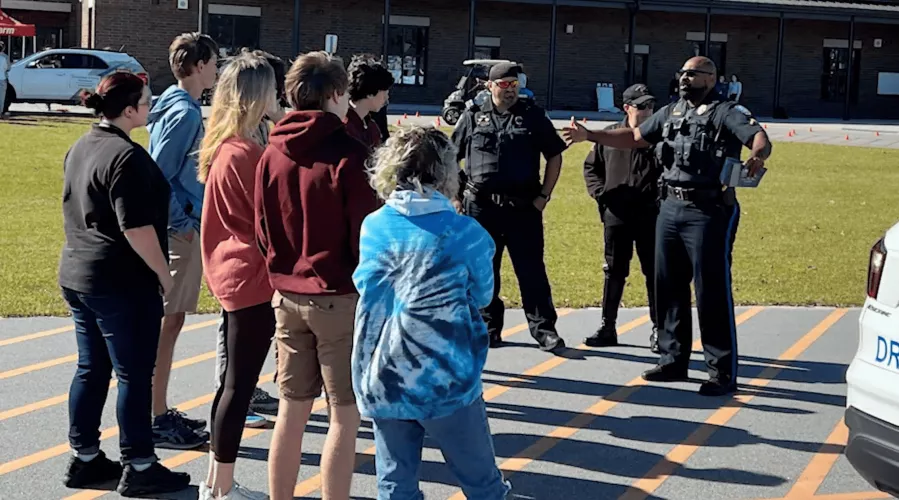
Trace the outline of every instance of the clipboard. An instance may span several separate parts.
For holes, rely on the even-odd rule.
[[[757,187],[766,173],[767,169],[762,167],[754,178],[749,175],[748,170],[739,159],[733,158],[727,158],[721,171],[720,180],[723,186],[728,187],[736,187],[753,188]]]

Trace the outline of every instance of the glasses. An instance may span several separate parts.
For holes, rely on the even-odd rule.
[[[501,89],[517,88],[519,85],[519,81],[513,81],[497,80],[493,82]]]
[[[715,73],[711,72],[702,70],[690,69],[682,69],[677,72],[679,78],[683,76],[687,76],[689,78],[693,78],[700,74],[708,75],[712,75]]]

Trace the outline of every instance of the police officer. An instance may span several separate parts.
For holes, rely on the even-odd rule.
[[[603,267],[605,276],[602,305],[602,324],[595,334],[585,339],[585,344],[592,347],[614,346],[618,344],[616,325],[618,311],[635,246],[642,271],[646,279],[647,296],[653,327],[649,345],[653,352],[658,352],[654,284],[655,235],[658,197],[657,182],[661,170],[652,148],[620,149],[595,144],[584,161],[584,175],[588,193],[596,200],[603,225],[605,262]],[[634,84],[623,92],[623,107],[626,113],[625,119],[606,128],[608,130],[636,128],[653,114],[656,99],[644,84]]]
[[[658,366],[645,372],[642,377],[648,381],[668,382],[686,380],[692,341],[690,282],[694,284],[706,365],[709,378],[700,388],[700,394],[710,396],[724,395],[736,391],[737,361],[737,343],[731,282],[731,252],[740,212],[733,188],[726,188],[719,179],[726,158],[739,159],[743,145],[751,150],[743,165],[750,175],[756,176],[771,152],[771,145],[764,130],[745,107],[722,99],[714,90],[717,73],[714,63],[706,57],[694,57],[687,61],[679,72],[680,100],[662,108],[638,128],[592,132],[580,126],[564,130],[563,134],[570,143],[585,140],[622,148],[656,146],[657,155],[664,168],[660,188],[661,202],[656,235],[656,296],[659,321],[663,323],[659,333],[660,360]]]
[[[542,214],[560,174],[565,144],[542,109],[533,103],[519,100],[519,82],[520,66],[510,63],[499,63],[490,68],[487,85],[491,96],[480,104],[471,102],[457,124],[451,138],[459,150],[458,159],[465,159],[465,165],[460,177],[463,200],[456,200],[457,207],[478,221],[493,237],[497,249],[493,261],[495,285],[492,303],[481,313],[487,323],[491,347],[500,347],[504,316],[504,305],[499,296],[501,286],[500,269],[504,248],[507,247],[519,282],[523,306],[531,334],[544,351],[557,352],[565,347],[564,341],[558,336],[555,324],[557,319],[544,262],[544,236]],[[546,159],[545,181],[540,183],[540,154]]]

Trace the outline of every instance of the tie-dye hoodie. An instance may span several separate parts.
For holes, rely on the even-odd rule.
[[[488,350],[488,332],[479,311],[491,302],[494,284],[492,264],[495,246],[491,237],[474,219],[457,214],[447,197],[428,188],[423,194],[410,190],[398,190],[387,200],[385,205],[367,217],[362,224],[360,244],[360,262],[352,277],[361,297],[357,307],[353,356],[353,383],[359,409],[363,416],[371,418],[421,420],[445,417],[474,402],[482,393],[481,377]]]

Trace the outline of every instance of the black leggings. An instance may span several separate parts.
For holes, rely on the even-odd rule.
[[[274,311],[270,303],[266,302],[255,306],[225,313],[225,359],[224,380],[217,391],[212,407],[211,447],[218,463],[235,463],[239,448],[242,432],[251,398],[262,368],[270,348],[275,326]]]

